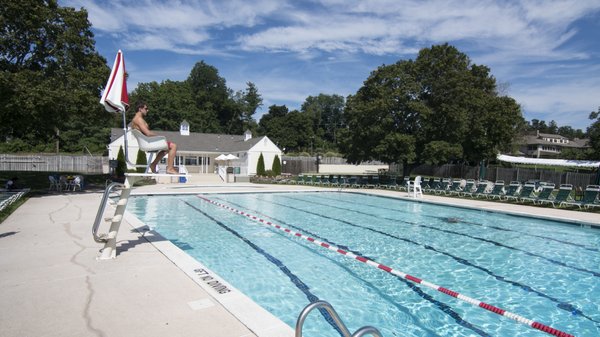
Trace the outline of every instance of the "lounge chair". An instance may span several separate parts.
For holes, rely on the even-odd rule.
[[[571,199],[571,194],[573,190],[573,185],[569,184],[561,184],[557,193],[556,196],[548,198],[548,200],[539,200],[540,204],[544,204],[548,203],[552,205],[554,207],[560,207],[563,202],[573,201],[572,197]]]
[[[486,181],[481,181],[472,187],[475,187],[475,190],[472,188],[469,190],[465,188],[465,189],[462,193],[462,197],[469,196],[472,198],[479,195],[484,193],[488,187],[488,182]],[[475,182],[473,179],[473,184],[475,184]]]
[[[454,180],[452,182],[445,191],[443,191],[445,195],[458,195],[462,190],[462,180],[458,179]]]
[[[368,176],[359,176],[357,180],[357,187],[360,188],[364,188],[369,183]]]
[[[543,185],[541,190],[537,196],[523,197],[519,198],[521,202],[526,202],[530,201],[534,204],[537,204],[539,202],[540,206],[544,201],[549,201],[552,196],[554,189],[555,185],[552,183],[547,183]]]
[[[386,183],[379,185],[383,188],[390,189],[397,189],[398,187],[397,177],[395,176],[390,176],[389,178],[388,176],[388,180]]]
[[[340,176],[332,175],[330,175],[329,178],[329,184],[327,184],[331,187],[339,187],[340,181]]]
[[[504,194],[504,181],[502,180],[497,180],[494,184],[494,185],[490,193],[483,193],[483,197],[484,196],[488,199],[492,199],[492,200],[496,198],[501,199]]]
[[[521,185],[522,184],[517,181],[511,181],[504,194],[501,198],[500,198],[502,201],[502,197],[506,200],[513,199],[518,200],[519,194],[521,189]]]
[[[519,201],[523,202],[525,200],[523,199],[531,198],[534,192],[536,187],[535,183],[526,183],[520,190],[517,196],[507,196],[507,200],[510,199],[514,199],[515,201]]]
[[[421,183],[421,188],[422,186],[423,191],[428,190],[429,190],[431,182],[432,184],[433,182],[433,178],[426,179],[424,178]]]
[[[430,180],[429,187],[424,191],[433,193],[437,190],[441,188],[441,182],[439,178],[431,178]]]
[[[377,188],[379,185],[379,176],[368,176],[368,180],[366,184],[365,183],[365,187],[370,188]]]
[[[471,193],[476,187],[476,183],[474,179],[467,179],[464,187],[461,187],[460,192],[459,190],[456,194],[459,196],[463,196],[467,193]]]
[[[438,188],[434,190],[434,193],[439,194],[445,193],[446,189],[447,191],[451,183],[451,179],[449,178],[443,178]]]
[[[571,201],[565,201],[560,203],[560,205],[569,205],[578,206],[580,210],[583,206],[587,209],[595,207],[600,207],[600,203],[598,203],[598,195],[600,191],[600,185],[588,185],[585,190],[583,195],[582,200],[578,201],[573,200]]]
[[[400,181],[397,188],[399,191],[407,191],[408,189],[408,184],[410,180],[410,177],[408,176],[404,177],[403,177],[401,184]]]
[[[348,182],[351,188],[360,188],[361,186],[359,181],[360,181],[359,177],[355,176],[351,176]]]

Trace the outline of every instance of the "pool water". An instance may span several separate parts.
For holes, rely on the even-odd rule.
[[[208,202],[204,198],[253,215],[430,282],[576,336],[600,336],[600,230],[564,223],[498,213],[443,206],[354,193],[311,192],[307,193],[224,194],[133,197],[129,204],[128,211],[225,279],[260,305],[293,327],[300,312],[307,304],[319,299],[330,302],[352,332],[365,325],[375,326],[386,336],[549,336],[541,331],[357,261]],[[304,336],[340,336],[326,316],[314,311],[305,321]]]

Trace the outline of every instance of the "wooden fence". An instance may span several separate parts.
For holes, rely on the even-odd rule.
[[[578,188],[584,188],[588,185],[598,183],[598,172],[585,173],[575,172],[557,172],[552,170],[519,168],[487,167],[484,171],[483,178],[490,181],[503,180],[508,184],[511,181],[517,181],[522,182],[534,180],[554,183],[557,187],[561,184],[571,184]],[[454,164],[449,164],[437,166],[423,164],[412,169],[411,174],[413,176],[420,175],[425,176],[442,177],[462,179],[479,179],[480,171],[480,166],[470,166]],[[281,159],[285,162],[282,166],[282,172],[296,175],[309,172],[316,172],[316,157],[291,157],[285,156]],[[347,164],[345,159],[336,157],[325,157],[320,160],[320,164]],[[390,165],[389,175],[402,175],[402,165],[395,165]],[[367,163],[369,164],[380,165],[380,162]]]
[[[72,172],[90,174],[100,174],[107,173],[108,163],[108,157],[84,155],[28,154],[30,155],[10,154],[0,154],[0,171],[28,171],[51,172]]]
[[[576,187],[584,188],[588,185],[597,183],[598,176],[598,172],[587,173],[573,172],[558,172],[551,170],[541,169],[519,168],[488,167],[484,171],[483,178],[490,181],[503,180],[507,184],[511,181],[517,181],[521,182],[532,181],[541,181],[554,183],[557,187],[561,184],[571,184]],[[421,165],[413,169],[411,175],[417,175],[468,179],[479,179],[480,170],[479,166],[473,166],[447,164],[441,166]]]

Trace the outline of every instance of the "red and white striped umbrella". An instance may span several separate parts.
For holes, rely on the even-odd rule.
[[[100,102],[108,112],[125,112],[129,106],[129,100],[127,90],[125,65],[122,52],[119,50],[116,56],[109,78],[102,96]]]

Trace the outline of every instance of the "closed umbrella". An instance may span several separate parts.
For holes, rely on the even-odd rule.
[[[106,110],[110,112],[125,112],[129,106],[129,102],[125,74],[125,65],[122,52],[119,50],[116,56],[113,67],[101,98],[100,103],[104,105]]]
[[[124,142],[125,159],[128,164],[134,167],[138,166],[129,160],[127,138],[127,126],[125,113],[129,106],[129,100],[127,91],[125,65],[123,54],[120,49],[117,54],[109,77],[103,93],[100,102],[108,112],[121,112],[123,120]]]

